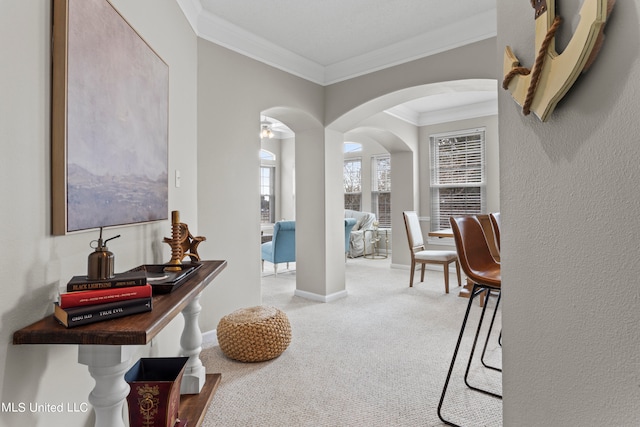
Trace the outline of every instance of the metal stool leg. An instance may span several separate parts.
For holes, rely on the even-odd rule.
[[[485,363],[484,359],[487,347],[492,330],[495,320],[499,306],[501,298],[501,290],[497,297],[496,305],[489,329],[487,335],[487,339],[486,339],[481,358],[481,362],[486,368],[494,370],[502,373],[502,369],[497,367],[491,366]],[[501,347],[501,331],[498,340],[498,342]]]
[[[487,292],[487,295],[478,324],[477,330],[475,335],[468,362],[464,377],[464,381],[467,386],[471,389],[485,394],[491,396],[502,399],[502,395],[471,385],[468,380],[468,377],[470,370],[471,365],[482,326],[491,293],[492,292]],[[494,319],[495,317],[495,311],[494,313]],[[485,347],[486,349],[486,342]]]
[[[441,421],[450,426],[459,427],[458,425],[445,419],[442,415],[442,408],[444,400],[449,383],[458,353],[464,333],[464,332],[474,298],[485,291],[485,288],[474,283],[467,307],[456,346],[455,347],[450,366],[441,395],[437,410],[437,414]]]

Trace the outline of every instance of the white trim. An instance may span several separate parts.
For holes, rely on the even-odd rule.
[[[330,65],[325,68],[325,78],[324,85],[328,85],[426,57],[450,50],[493,37],[497,36],[497,9],[493,8],[468,19],[454,22],[447,26],[383,48]]]
[[[199,0],[176,0],[178,4],[186,18],[196,35],[198,34],[197,27],[197,22],[199,14],[201,13],[203,9],[201,4]]]
[[[196,34],[202,38],[258,61],[318,84],[323,84],[325,80],[325,72],[324,67],[247,31],[203,9],[198,17]]]
[[[463,105],[452,108],[436,110],[423,113],[419,113],[412,109],[402,105],[397,106],[384,111],[386,114],[399,119],[416,126],[424,126],[462,120],[489,116],[498,115],[498,105],[497,98],[479,103]]]
[[[324,66],[255,35],[203,9],[201,0],[176,0],[197,36],[251,58],[312,82],[325,86],[443,52],[497,36],[497,9],[493,8],[465,20],[453,22],[445,28],[440,28],[401,42],[332,64]]]
[[[208,331],[202,333],[202,346],[205,347],[218,346],[217,331],[216,329]]]
[[[297,296],[314,301],[327,303],[335,301],[339,299],[345,298],[347,295],[347,291],[345,290],[328,295],[322,295],[300,290],[296,289],[294,292],[294,295]]]
[[[410,270],[410,265],[404,264],[399,264],[391,263],[390,265],[390,269],[391,268],[406,270]]]

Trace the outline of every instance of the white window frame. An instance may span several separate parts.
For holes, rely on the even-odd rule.
[[[391,163],[390,154],[384,155],[376,155],[371,157],[371,209],[380,223],[380,228],[391,228],[391,206],[389,209],[389,222],[387,223],[380,222],[380,217],[378,197],[381,194],[388,194],[391,198]],[[386,160],[389,166],[388,171],[388,189],[379,190],[378,186],[379,182],[378,178],[379,172],[379,161]]]
[[[276,212],[275,213],[276,205],[276,155],[267,150],[261,149],[260,154],[260,221],[262,225],[269,225],[274,223]],[[263,222],[262,217],[262,196],[268,195],[270,199],[270,220],[267,222]],[[262,180],[262,168],[270,168],[270,185],[269,183],[270,194],[266,194],[263,192],[264,186]]]
[[[362,211],[362,157],[352,157],[344,159],[343,175],[343,179],[344,191],[345,196],[349,194],[360,195],[360,208],[355,210]],[[359,186],[359,191],[355,191],[347,192],[347,180],[346,167],[347,163],[356,163],[356,162],[360,164],[359,170],[358,183],[353,186]],[[352,209],[352,207],[347,208],[345,203],[345,209]]]
[[[429,141],[430,155],[430,194],[431,202],[430,231],[437,231],[438,229],[449,228],[448,221],[449,216],[486,213],[486,128],[483,127],[430,135]],[[441,209],[443,201],[440,195],[440,189],[459,189],[461,192],[471,188],[477,188],[479,200],[473,200],[474,197],[462,196],[461,200],[468,200],[477,207],[470,211],[463,209],[450,209],[441,214]],[[454,144],[460,146],[462,150],[453,153],[439,149],[445,145],[436,144]],[[431,244],[438,244],[453,245],[453,239],[443,239],[436,238],[427,240]],[[476,140],[455,142],[456,138],[473,137],[475,134],[480,137]],[[451,168],[456,161],[459,165],[463,162],[469,167],[457,168]],[[451,173],[445,173],[448,167]],[[450,143],[446,140],[455,140]],[[450,200],[454,200],[453,196]]]

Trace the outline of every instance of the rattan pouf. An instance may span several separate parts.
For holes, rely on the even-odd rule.
[[[217,337],[220,348],[225,355],[232,359],[244,362],[257,362],[269,360],[279,356],[287,348],[291,341],[291,329],[289,321],[285,313],[275,307],[263,306],[238,309],[221,319],[217,327]]]

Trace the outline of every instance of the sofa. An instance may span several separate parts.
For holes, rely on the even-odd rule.
[[[351,231],[356,224],[357,220],[354,218],[346,218],[344,219],[345,231],[345,260],[348,255],[350,248],[350,235]]]
[[[373,233],[366,233],[366,241],[364,231],[373,229],[373,224],[376,220],[376,215],[370,212],[365,212],[346,209],[344,213],[345,218],[356,218],[356,223],[350,233],[350,245],[348,255],[351,258],[363,256],[365,252],[365,247],[370,248]]]

